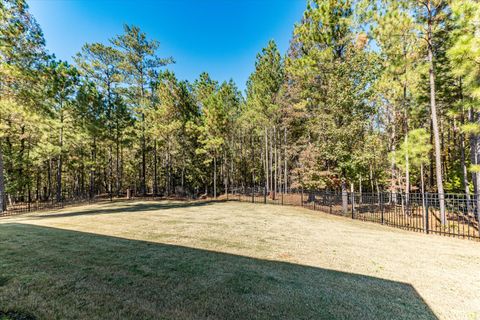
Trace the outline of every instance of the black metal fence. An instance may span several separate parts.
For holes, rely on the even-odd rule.
[[[0,216],[7,216],[39,211],[52,210],[61,209],[68,206],[89,204],[108,201],[129,200],[129,199],[146,201],[149,200],[177,199],[188,199],[185,197],[173,195],[172,196],[156,195],[151,194],[142,196],[133,194],[127,195],[126,193],[118,196],[114,196],[109,194],[101,194],[91,197],[87,195],[81,195],[64,192],[60,198],[52,197],[48,199],[32,199],[27,196],[21,195],[8,195],[3,196],[5,207],[0,212]]]
[[[272,192],[267,193],[264,188],[234,189],[229,196],[229,200],[257,203],[300,206],[323,212],[381,224],[407,230],[469,239],[480,240],[480,221],[477,195],[469,198],[462,194],[444,194],[445,212],[444,219],[442,219],[440,208],[441,196],[436,193],[373,193],[318,191],[309,191],[293,190],[276,194]]]
[[[345,216],[359,220],[372,222],[403,229],[431,234],[480,240],[480,223],[478,199],[476,195],[469,198],[462,194],[444,194],[445,214],[443,220],[440,211],[441,196],[436,193],[371,193],[347,192],[290,190],[286,192],[266,192],[265,188],[260,188],[235,189],[217,199],[224,200],[233,200],[252,203],[299,206],[336,215]],[[36,211],[60,209],[67,206],[107,201],[131,199],[142,200],[183,199],[195,199],[195,196],[153,196],[123,195],[116,197],[107,194],[90,197],[65,193],[60,199],[36,200],[21,196],[4,196],[6,206],[0,215],[12,215]]]

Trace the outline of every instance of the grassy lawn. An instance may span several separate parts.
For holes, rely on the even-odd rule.
[[[9,311],[30,315],[38,319],[474,319],[480,318],[480,243],[413,233],[328,215],[299,208],[231,202],[116,202],[0,219],[0,318]]]

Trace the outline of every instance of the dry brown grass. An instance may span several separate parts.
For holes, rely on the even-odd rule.
[[[45,319],[62,318],[103,319],[119,318],[212,319],[360,319],[475,319],[480,318],[480,243],[414,233],[315,212],[300,208],[232,202],[131,202],[127,201],[64,209],[60,211],[0,219],[0,310],[20,310]]]

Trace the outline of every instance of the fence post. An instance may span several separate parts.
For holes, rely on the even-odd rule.
[[[427,192],[425,195],[425,230],[426,234],[429,234],[429,201],[428,197],[429,193]]]
[[[266,204],[267,192],[267,188],[265,185],[264,190],[264,204]]]
[[[283,200],[284,202],[283,196],[284,198],[284,193],[282,190],[281,197],[281,203],[282,207],[284,203]]]
[[[316,208],[316,195],[314,192],[313,199],[313,210],[317,209]]]
[[[301,205],[303,208],[303,186],[301,189]]]

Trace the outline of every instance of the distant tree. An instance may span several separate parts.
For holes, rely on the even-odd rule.
[[[361,146],[370,114],[373,110],[367,102],[373,69],[367,69],[363,66],[371,64],[372,55],[361,45],[357,45],[355,36],[352,31],[353,21],[352,6],[350,2],[324,1],[309,1],[301,23],[295,27],[291,53],[286,62],[286,69],[293,85],[298,86],[296,107],[303,109],[307,116],[302,144],[308,147],[300,151],[299,160],[299,169],[293,171],[299,176],[298,183],[304,187],[317,187],[321,185],[335,187],[336,181],[340,180],[340,185],[343,195],[343,210],[347,211],[347,179],[353,180],[356,174],[354,150]],[[325,29],[325,25],[332,26]]]
[[[427,44],[427,54],[429,73],[430,99],[430,105],[431,123],[434,141],[435,167],[437,190],[439,195],[440,213],[442,226],[447,223],[447,219],[445,209],[445,201],[442,170],[441,147],[437,106],[437,95],[435,65],[435,33],[445,26],[445,20],[448,14],[448,6],[446,0],[424,0],[420,1],[414,0],[409,0],[407,9],[411,11],[416,20],[420,34]]]
[[[251,75],[247,83],[247,102],[243,117],[246,126],[255,136],[255,140],[263,140],[262,149],[263,170],[265,177],[265,188],[268,193],[271,189],[275,193],[277,189],[277,183],[279,171],[278,169],[278,159],[273,155],[278,146],[278,138],[275,133],[281,129],[279,128],[282,118],[280,111],[279,98],[280,90],[284,81],[284,65],[279,51],[275,42],[272,39],[268,44],[257,56],[255,64],[255,70]]]
[[[114,104],[121,101],[118,91],[118,87],[122,80],[121,73],[119,67],[122,61],[122,57],[119,51],[115,48],[98,43],[92,44],[85,44],[80,52],[76,55],[75,60],[84,78],[88,81],[95,82],[95,86],[101,94],[104,102],[105,116],[105,126],[107,130],[107,139],[111,141],[108,147],[108,172],[109,170],[108,185],[109,193],[113,193],[113,184],[115,184],[116,194],[119,195],[121,183],[120,178],[120,147],[122,131],[124,126],[125,114],[122,103]],[[115,171],[113,168],[113,142],[115,145]],[[113,172],[115,172],[115,179],[113,179]],[[98,137],[93,136],[95,140]],[[94,141],[93,145],[97,144]]]
[[[47,57],[44,46],[45,42],[40,27],[29,12],[27,3],[23,0],[5,0],[0,3],[0,126],[1,130],[0,137],[0,213],[6,208],[5,196],[8,186],[12,186],[12,191],[27,179],[24,170],[27,164],[25,159],[26,149],[25,142],[27,121],[33,110],[41,104],[42,69]],[[20,140],[19,157],[14,157],[14,140]],[[9,129],[18,125],[23,134],[16,135]],[[18,114],[23,116],[15,119],[13,116]],[[18,175],[13,178],[14,170]],[[7,149],[7,157],[3,156]],[[4,178],[7,171],[7,179]],[[9,173],[12,177],[8,178]]]
[[[461,83],[461,88],[460,105],[462,110],[468,110],[469,115],[468,123],[464,123],[462,127],[462,133],[468,134],[470,138],[471,166],[470,169],[473,175],[474,192],[476,196],[477,202],[476,207],[479,208],[480,204],[479,190],[480,186],[480,114],[479,106],[480,98],[480,52],[478,49],[480,46],[480,5],[478,1],[470,0],[460,1],[456,0],[452,2],[452,7],[454,18],[455,31],[453,33],[453,44],[447,53],[454,67],[452,70],[453,74],[459,78]],[[480,221],[480,210],[477,209],[478,221]]]
[[[134,109],[138,118],[138,132],[141,143],[141,161],[140,194],[146,194],[146,147],[147,141],[145,119],[145,112],[149,105],[149,88],[150,78],[159,68],[167,65],[173,62],[173,58],[159,58],[156,52],[159,46],[158,40],[148,40],[146,34],[141,31],[139,27],[124,25],[124,34],[117,36],[111,42],[120,50],[122,59],[118,67],[122,70],[126,84],[128,85],[126,93],[129,103]]]
[[[58,128],[58,138],[57,169],[56,194],[57,201],[62,201],[62,175],[63,171],[64,145],[64,128],[67,110],[71,105],[71,100],[76,89],[76,85],[78,81],[78,74],[77,69],[65,62],[59,61],[52,61],[49,66],[48,72],[49,78],[49,95],[51,98],[52,103],[51,110],[53,112]]]
[[[407,133],[407,137],[401,144],[398,150],[394,151],[396,154],[394,158],[397,164],[403,171],[410,170],[411,166],[413,168],[420,169],[420,179],[422,194],[425,190],[424,175],[424,167],[429,161],[429,154],[432,148],[432,146],[429,141],[429,135],[426,129],[421,128],[412,130]],[[405,189],[407,184],[405,180]],[[404,156],[408,154],[408,157]]]
[[[375,95],[381,102],[381,107],[385,115],[386,128],[389,134],[389,147],[391,154],[391,167],[390,190],[394,193],[397,189],[397,182],[401,180],[397,173],[396,163],[403,161],[406,165],[403,169],[405,185],[404,191],[408,203],[408,194],[410,190],[410,179],[409,156],[408,152],[402,155],[404,160],[396,159],[396,149],[403,136],[404,143],[408,144],[408,132],[411,125],[411,113],[415,106],[416,89],[420,80],[420,67],[418,63],[420,41],[417,36],[416,26],[413,19],[407,10],[398,1],[385,1],[388,10],[378,10],[373,17],[373,36],[381,49],[380,54],[382,70],[375,84]]]

